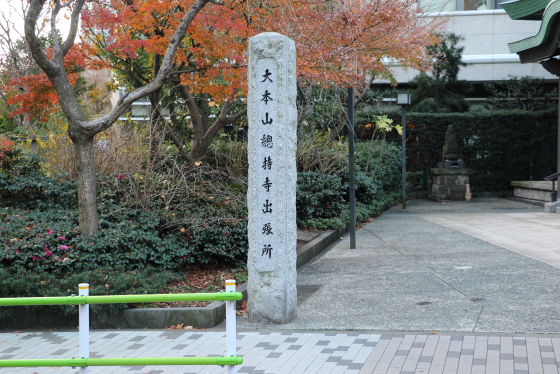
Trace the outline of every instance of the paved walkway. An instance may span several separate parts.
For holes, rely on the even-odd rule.
[[[245,358],[238,373],[269,374],[292,374],[309,373],[332,374],[493,373],[530,374],[560,373],[560,241],[560,214],[543,214],[541,208],[508,200],[494,199],[476,199],[471,203],[434,203],[420,200],[409,202],[406,210],[395,207],[357,232],[357,249],[351,251],[347,237],[298,274],[299,316],[293,323],[281,326],[262,326],[250,324],[245,317],[239,320],[238,353]],[[218,328],[210,330],[120,331],[97,331],[92,333],[91,357],[215,356],[225,353],[225,334]],[[66,358],[77,354],[77,332],[26,333],[0,334],[0,359],[19,358]],[[144,367],[90,368],[90,373],[226,373],[226,369],[218,367]],[[0,373],[77,373],[77,370],[58,368],[0,368]]]

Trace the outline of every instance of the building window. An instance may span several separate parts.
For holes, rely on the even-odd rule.
[[[484,10],[493,9],[493,0],[464,0],[464,10]]]
[[[419,3],[420,7],[427,13],[448,12],[452,12],[458,10],[456,4],[456,0],[420,0]]]
[[[429,13],[436,12],[470,11],[500,9],[502,9],[501,4],[512,0],[419,0],[420,7]]]

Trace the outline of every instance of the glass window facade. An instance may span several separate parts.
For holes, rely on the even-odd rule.
[[[464,10],[486,10],[493,9],[493,0],[464,0]]]
[[[457,10],[456,4],[456,0],[419,0],[420,7],[427,13],[444,12],[452,12]]]
[[[484,10],[501,9],[501,4],[512,0],[420,0],[419,3],[421,8],[428,13],[437,12],[469,11]]]

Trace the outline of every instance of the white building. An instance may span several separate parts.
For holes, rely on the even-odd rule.
[[[444,32],[453,33],[464,38],[461,44],[464,48],[463,55],[463,61],[472,65],[460,69],[459,79],[471,81],[474,89],[473,94],[467,98],[471,103],[473,108],[478,108],[484,100],[485,94],[481,84],[507,80],[509,75],[522,76],[530,76],[543,78],[556,86],[558,78],[545,70],[539,63],[533,63],[521,64],[517,54],[509,52],[508,43],[531,37],[537,33],[541,24],[540,20],[512,20],[500,6],[507,0],[420,0],[420,5],[426,12],[426,17],[445,17],[447,21]],[[409,82],[418,72],[411,69],[406,70],[399,66],[393,65],[391,69],[399,85],[397,89]],[[387,82],[378,81],[382,85]]]

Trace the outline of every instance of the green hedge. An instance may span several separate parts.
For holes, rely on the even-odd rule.
[[[409,171],[426,171],[430,168],[436,167],[436,163],[441,160],[446,131],[449,125],[454,125],[458,136],[460,151],[467,167],[473,169],[474,174],[471,178],[471,185],[474,192],[489,191],[509,191],[510,182],[516,180],[540,180],[556,171],[558,128],[558,114],[555,110],[539,112],[515,111],[474,112],[460,113],[407,113],[407,131],[410,138],[407,148]],[[392,118],[400,123],[400,114],[395,113]],[[391,140],[400,141],[400,139],[394,138]]]

